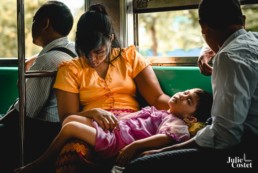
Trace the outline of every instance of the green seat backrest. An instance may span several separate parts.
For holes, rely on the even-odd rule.
[[[199,73],[199,67],[195,67],[163,66],[152,66],[157,76],[161,86],[164,92],[170,96],[177,92],[192,88],[201,88],[205,90],[210,92],[212,91],[210,77],[205,76]],[[9,107],[14,101],[18,96],[17,80],[18,78],[18,67],[0,67],[0,114],[4,114],[8,109]]]
[[[0,114],[5,114],[8,109],[18,96],[18,89],[17,85],[18,73],[18,68],[16,67],[0,67]]]
[[[211,85],[211,77],[209,76],[205,76],[201,74],[198,67],[180,66],[153,66],[153,68],[156,74],[162,88],[164,92],[170,96],[171,96],[177,92],[187,90],[185,89],[197,88],[201,88],[209,92],[213,91],[212,90]]]

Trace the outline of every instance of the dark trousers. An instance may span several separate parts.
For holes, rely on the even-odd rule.
[[[61,127],[60,123],[53,123],[41,121],[26,117],[24,123],[25,121],[24,128],[24,154],[23,156],[24,164],[28,163],[32,161],[38,157],[45,151],[59,131]],[[0,124],[0,172],[7,173],[11,173],[16,168],[21,166],[21,142],[19,122],[19,114],[17,111],[13,111],[13,115],[6,121],[3,122],[3,124]]]
[[[202,148],[183,149],[164,152],[147,156],[140,157],[130,162],[126,167],[123,173],[133,173],[138,172],[142,170],[149,173],[155,173],[172,172],[176,170],[183,171],[187,171],[191,170],[194,172],[206,172],[223,171],[254,172],[258,172],[258,151],[257,153],[258,142],[257,137],[255,138],[249,138],[248,142],[243,143],[238,146],[228,149],[222,150]]]

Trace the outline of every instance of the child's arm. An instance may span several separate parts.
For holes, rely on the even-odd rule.
[[[124,166],[135,157],[139,155],[139,154],[143,152],[151,149],[160,148],[174,143],[175,142],[171,137],[166,135],[167,134],[158,134],[146,138],[135,141],[132,143],[123,148],[119,153],[116,161],[118,166]]]

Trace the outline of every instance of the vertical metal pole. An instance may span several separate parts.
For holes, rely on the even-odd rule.
[[[138,31],[139,33],[138,26],[138,14],[136,13],[135,12],[133,16],[134,26],[134,44],[137,48],[139,52],[139,35]]]
[[[26,107],[25,102],[26,98],[25,87],[26,89],[25,82],[25,41],[24,22],[24,1],[22,0],[17,0],[17,22],[18,42],[18,65],[19,93],[19,112],[20,118],[19,116],[20,124],[20,136],[21,144],[20,148],[21,152],[20,159],[21,166],[25,165],[24,164],[24,120],[26,112]]]
[[[122,46],[123,47],[127,47],[127,36],[126,38],[127,28],[126,13],[126,0],[121,0],[120,3],[120,22],[119,20],[120,26],[120,38]]]
[[[90,0],[84,0],[84,10],[87,11],[89,9],[90,5]]]

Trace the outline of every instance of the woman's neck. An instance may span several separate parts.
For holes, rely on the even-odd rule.
[[[100,65],[94,68],[98,74],[102,79],[105,79],[106,76],[108,71],[109,65],[109,57],[111,56],[108,56]]]

